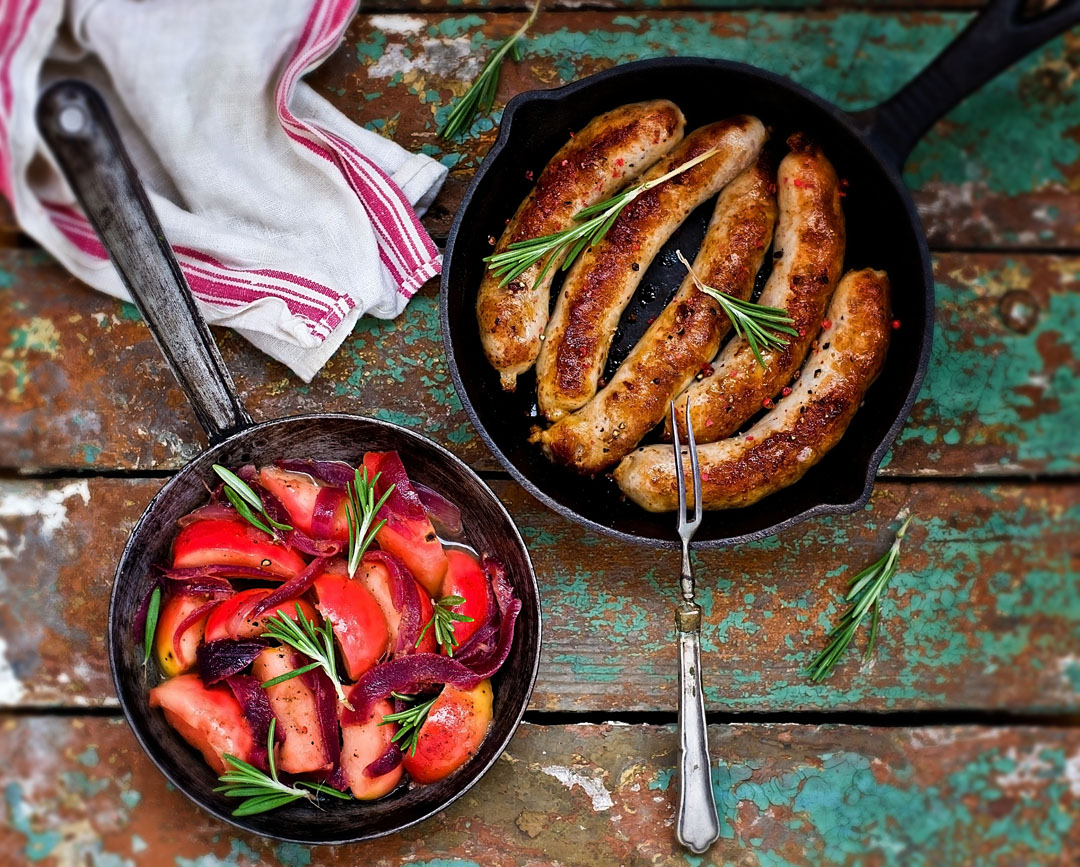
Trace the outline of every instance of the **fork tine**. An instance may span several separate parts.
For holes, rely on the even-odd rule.
[[[686,523],[686,489],[684,477],[676,409],[674,400],[671,402],[670,409],[672,426],[674,454],[677,484],[678,500],[678,528],[681,532]]]
[[[690,404],[688,400],[685,406],[685,420],[693,481],[694,503],[694,513],[693,526],[695,530],[702,518],[702,498],[701,483],[696,442],[690,418]]]

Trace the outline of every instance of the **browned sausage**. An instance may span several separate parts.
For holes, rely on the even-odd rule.
[[[889,280],[884,272],[867,269],[846,274],[829,309],[830,326],[821,332],[819,347],[808,360],[790,394],[744,434],[698,447],[704,509],[745,507],[797,481],[840,440],[885,361],[891,330],[889,307]],[[621,489],[631,500],[649,511],[660,512],[677,509],[677,491],[672,447],[663,444],[642,447],[625,458],[614,472]],[[688,491],[692,500],[689,460],[684,459]]]
[[[552,421],[584,405],[595,394],[619,318],[661,246],[695,208],[704,203],[753,163],[766,139],[766,131],[760,120],[742,114],[698,129],[646,173],[642,180],[656,179],[700,155],[716,149],[718,153],[673,178],[641,194],[623,210],[599,243],[583,253],[570,269],[545,334],[537,365],[538,406],[542,414]]]
[[[666,100],[652,100],[619,107],[593,119],[564,145],[546,166],[535,186],[514,214],[493,251],[504,252],[511,243],[562,231],[574,224],[574,215],[585,207],[600,202],[637,177],[682,139],[686,119],[676,105]],[[532,367],[539,353],[541,337],[548,320],[550,283],[563,257],[558,256],[541,280],[540,275],[547,262],[539,262],[505,286],[489,271],[485,272],[477,297],[477,314],[484,353],[493,367],[499,372],[503,389],[513,392],[517,377]]]
[[[845,247],[845,227],[839,184],[835,171],[821,150],[798,134],[788,140],[792,150],[782,161],[778,169],[779,219],[773,246],[779,255],[758,303],[786,310],[800,334],[782,348],[762,350],[763,370],[744,337],[730,340],[713,363],[714,373],[689,387],[677,402],[676,416],[683,425],[685,403],[689,400],[695,437],[699,443],[712,442],[734,433],[785,387],[801,364],[821,323],[827,305],[842,272]]]
[[[721,341],[730,329],[730,321],[713,299],[698,290],[688,275],[669,304],[645,333],[608,384],[583,407],[535,436],[550,457],[583,473],[594,474],[618,462],[666,415],[668,404],[715,355]],[[752,167],[729,184],[720,194],[704,240],[693,265],[695,271],[705,284],[739,299],[748,298],[772,235],[777,213],[775,177],[770,160],[763,154]]]

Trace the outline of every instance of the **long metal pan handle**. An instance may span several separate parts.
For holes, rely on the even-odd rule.
[[[193,297],[101,96],[83,81],[61,81],[45,90],[37,105],[37,122],[40,130],[172,370],[190,400],[197,417],[213,444],[252,424],[210,332],[196,306]]]
[[[1080,20],[1080,0],[1060,0],[1050,9],[1034,16],[1024,17],[1025,0],[991,0],[959,36],[923,71],[891,98],[862,116],[868,135],[878,150],[889,156],[896,167],[900,169],[916,143],[932,125],[965,97],[1036,48]]]

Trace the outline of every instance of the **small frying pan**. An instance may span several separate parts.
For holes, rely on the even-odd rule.
[[[519,377],[517,393],[505,394],[482,352],[474,307],[491,236],[497,237],[531,186],[525,171],[538,173],[570,134],[598,114],[628,102],[667,97],[684,109],[688,130],[738,112],[756,115],[773,128],[773,141],[782,143],[789,133],[803,130],[819,141],[848,186],[844,202],[848,229],[846,268],[874,267],[889,271],[895,316],[900,320],[884,370],[842,441],[798,483],[747,508],[707,513],[695,539],[695,548],[713,548],[766,537],[813,515],[852,513],[868,501],[879,465],[910,413],[929,361],[934,313],[934,288],[929,251],[917,213],[899,174],[906,158],[924,132],[961,99],[1040,44],[1080,19],[1080,0],[1064,0],[1038,17],[1021,19],[1023,0],[992,0],[959,37],[915,79],[884,104],[853,116],[781,76],[745,64],[700,58],[655,59],[622,65],[554,90],[526,92],[512,99],[503,115],[499,137],[467,191],[448,237],[442,281],[441,314],[444,341],[456,389],[474,424],[499,461],[531,493],[559,513],[590,528],[627,541],[667,547],[678,546],[673,515],[649,514],[624,499],[610,477],[587,480],[552,465],[527,439],[535,418],[535,376]],[[649,268],[616,333],[606,375],[624,358],[684,276],[673,256],[677,248],[693,259],[713,205],[709,202],[689,218]]]
[[[503,505],[467,466],[444,448],[398,425],[350,415],[308,415],[254,424],[241,404],[209,330],[202,319],[100,96],[90,86],[74,81],[57,83],[44,93],[38,105],[38,125],[209,436],[210,447],[181,470],[156,495],[133,530],[117,567],[108,622],[110,663],[121,708],[142,747],[171,783],[210,813],[247,831],[304,845],[354,842],[397,832],[445,808],[472,787],[502,753],[517,728],[529,699],[538,669],[541,631],[538,589],[526,547]],[[459,506],[470,545],[503,561],[522,605],[509,658],[494,679],[495,702],[492,728],[475,756],[455,774],[433,785],[401,788],[377,802],[337,801],[320,811],[303,802],[239,820],[230,814],[237,804],[212,791],[219,784],[211,768],[148,704],[148,690],[159,680],[156,665],[143,665],[132,622],[152,583],[152,566],[168,562],[177,519],[206,502],[208,485],[216,484],[212,465],[267,464],[285,456],[344,461],[357,465],[367,450],[398,450],[413,480],[451,494]]]

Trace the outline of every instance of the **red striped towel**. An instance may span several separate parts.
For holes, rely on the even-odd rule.
[[[0,0],[0,191],[12,202],[19,225],[83,282],[117,297],[128,298],[123,286],[37,134],[32,115],[39,90],[58,77],[82,76],[104,94],[190,285],[208,322],[229,326],[310,381],[364,314],[392,319],[418,288],[440,271],[442,258],[416,216],[430,204],[447,174],[444,166],[354,124],[300,79],[335,50],[355,12],[358,0],[185,0],[181,3],[117,0]]]

